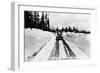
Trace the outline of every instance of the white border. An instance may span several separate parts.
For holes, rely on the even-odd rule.
[[[95,18],[96,14],[96,8],[92,7],[81,6],[73,5],[68,5],[67,7],[51,6],[47,6],[33,5],[30,3],[31,4],[20,3],[16,2],[15,4],[14,2],[12,7],[15,7],[13,8],[13,12],[15,16],[15,17],[12,18],[12,25],[15,25],[12,27],[14,32],[13,34],[13,36],[14,34],[13,39],[15,39],[15,41],[13,41],[13,45],[14,45],[12,48],[12,56],[13,54],[11,67],[14,71],[23,70],[39,69],[55,68],[56,67],[68,67],[72,66],[70,67],[82,66],[89,65],[87,66],[92,65],[96,65],[96,62],[97,58],[96,60],[97,52],[96,54],[97,50],[95,47],[96,44],[94,42],[95,36],[95,32],[96,16]],[[23,29],[24,25],[23,10],[30,10],[45,11],[63,12],[67,12],[82,13],[87,13],[91,14],[91,27],[92,31],[91,35],[92,35],[91,45],[92,43],[91,48],[91,59],[87,60],[70,60],[66,61],[68,60],[62,61],[54,61],[50,62],[52,61],[44,62],[32,62],[28,63],[30,62],[25,63],[23,57],[24,59],[24,27]]]

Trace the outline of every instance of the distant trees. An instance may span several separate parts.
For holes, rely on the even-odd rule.
[[[75,27],[71,28],[70,26],[65,28],[62,27],[62,29],[57,28],[53,29],[55,28],[51,29],[52,32],[62,31],[60,32],[68,32],[79,33],[90,34],[90,31],[84,30],[79,30],[79,29]]]
[[[63,28],[61,30],[65,32],[69,32],[80,33],[90,34],[90,31],[84,30],[79,30],[79,29],[75,27],[71,28],[70,26],[65,28],[61,27]],[[58,30],[57,28],[56,30]]]

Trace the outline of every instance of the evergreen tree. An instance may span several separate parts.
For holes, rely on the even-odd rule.
[[[24,27],[27,28],[31,28],[32,30],[33,18],[32,11],[24,11]]]
[[[45,24],[46,22],[45,26],[47,29],[48,31],[49,27],[49,18],[47,12],[45,15]]]
[[[39,17],[39,13],[36,11],[34,11],[33,24],[33,28],[38,28],[39,22],[40,21]]]
[[[68,30],[66,26],[65,31],[66,33]]]
[[[65,31],[64,27],[62,27],[62,31]]]
[[[42,29],[44,29],[44,12],[42,12],[41,21],[40,20],[41,28]]]
[[[68,31],[71,32],[72,32],[72,29],[69,25]]]

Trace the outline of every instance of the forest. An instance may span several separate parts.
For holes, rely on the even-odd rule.
[[[24,28],[28,29],[26,28],[34,29],[32,28],[39,29],[45,31],[53,32],[54,33],[60,30],[60,31],[65,32],[70,32],[79,33],[90,34],[90,31],[85,30],[81,30],[74,26],[75,27],[69,27],[71,26],[67,27],[62,27],[62,29],[57,28],[59,27],[56,28],[52,27],[53,28],[50,27],[49,16],[47,12],[42,12],[42,14],[40,18],[39,11],[24,11]],[[67,24],[66,23],[66,25],[67,25]]]

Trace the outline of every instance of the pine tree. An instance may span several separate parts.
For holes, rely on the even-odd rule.
[[[64,27],[62,27],[62,31],[65,31]]]
[[[42,12],[41,21],[40,20],[41,28],[42,29],[44,29],[44,12]]]
[[[47,27],[46,27],[48,31],[49,28],[49,24],[50,26],[49,21],[49,17],[47,13],[46,12],[45,16]]]
[[[65,31],[66,33],[68,31],[66,26]]]
[[[32,29],[33,22],[33,18],[32,11],[24,11],[24,27],[27,28],[31,28]]]
[[[39,23],[39,19],[40,21],[39,17],[39,13],[36,11],[34,11],[33,23],[33,27],[36,28],[40,28],[38,27]]]
[[[70,26],[69,25],[68,31],[71,32],[72,32],[72,30]]]

